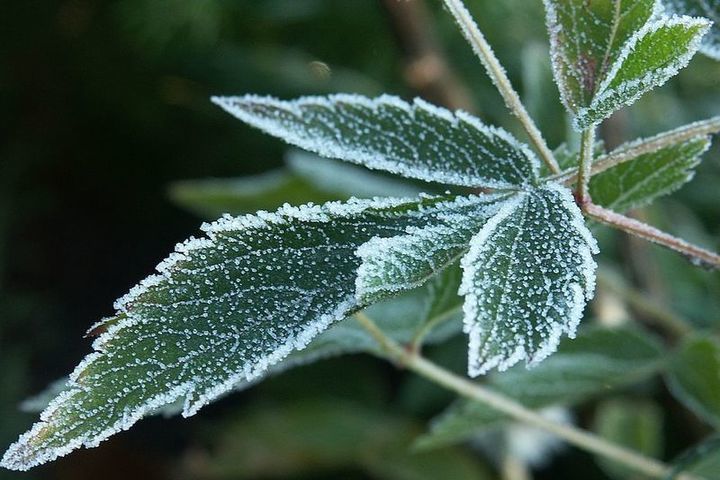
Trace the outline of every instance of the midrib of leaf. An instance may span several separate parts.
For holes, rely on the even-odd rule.
[[[610,57],[616,38],[621,16],[621,8],[622,0],[617,0],[614,2],[615,8],[611,32],[605,54],[602,62],[600,71],[597,72],[595,81],[594,82],[594,87],[593,98],[598,92],[599,86],[603,83],[597,80],[602,78],[607,72]]]
[[[508,266],[503,272],[505,279],[503,283],[503,292],[497,304],[503,306],[509,291],[510,277],[509,273],[516,261],[515,253],[518,245],[518,239],[522,234],[522,229],[517,227],[517,231],[513,239],[509,257],[510,259]],[[527,216],[527,199],[523,199],[522,206],[519,205],[515,208],[522,208],[522,218],[518,223],[518,225],[523,225]],[[499,317],[497,310],[495,310],[491,326],[491,327],[486,330],[491,333],[497,325]],[[511,216],[517,210],[512,210],[501,223]],[[487,341],[487,337],[485,337],[483,341]]]

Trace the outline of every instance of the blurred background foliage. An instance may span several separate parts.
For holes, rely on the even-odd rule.
[[[90,347],[82,338],[87,326],[111,312],[112,301],[152,270],[177,242],[196,232],[201,219],[280,205],[377,194],[355,167],[336,165],[318,175],[311,160],[234,120],[209,103],[210,94],[262,93],[283,97],[334,92],[415,96],[467,109],[522,136],[480,66],[437,1],[345,0],[33,0],[2,2],[0,22],[0,445],[8,445],[35,417],[18,411],[19,402],[69,372]],[[0,479],[205,478],[494,479],[494,461],[481,440],[417,454],[407,449],[427,422],[452,401],[451,395],[369,356],[356,355],[329,360],[292,370],[212,406],[191,420],[152,418],[96,449],[78,453],[26,474],[0,472]],[[681,257],[599,228],[605,268],[613,272],[602,285],[593,313],[602,321],[649,320],[648,310],[625,295],[631,287],[684,321],[713,330],[720,322],[720,275],[693,268]],[[551,76],[540,0],[468,0],[469,5],[553,146],[565,140],[567,125]],[[574,416],[577,423],[651,454],[670,458],[710,430],[680,407],[661,384],[652,382],[627,389],[598,405],[581,404]],[[720,64],[699,56],[670,83],[612,118],[602,132],[608,146],[720,113]],[[713,250],[720,247],[719,152],[714,146],[689,186],[636,215]],[[625,471],[572,450],[562,450],[553,463],[539,462],[535,478],[623,478]],[[462,373],[465,367],[465,342],[458,338],[428,350],[430,356]],[[384,177],[380,190],[406,194],[438,187],[406,184]],[[426,50],[437,54],[441,64],[417,61]],[[442,86],[429,82],[438,71]],[[627,422],[628,412],[641,412]]]

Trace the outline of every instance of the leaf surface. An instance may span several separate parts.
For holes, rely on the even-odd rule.
[[[518,195],[504,204],[501,210],[472,239],[469,253],[461,260],[464,272],[460,293],[465,295],[464,312],[464,330],[469,336],[469,375],[476,376],[496,367],[503,371],[524,358],[529,365],[535,365],[555,351],[563,333],[573,337],[586,303],[594,294],[596,264],[592,257],[598,250],[594,239],[586,227],[581,213],[575,204],[570,191],[558,185],[549,184],[542,188]]]
[[[664,0],[665,5],[672,11],[679,14],[704,17],[712,20],[713,25],[708,33],[704,38],[699,51],[707,56],[716,60],[720,60],[720,0]]]
[[[602,206],[620,212],[648,205],[660,196],[667,195],[677,190],[693,178],[695,168],[700,162],[702,154],[706,152],[711,144],[710,137],[702,136],[689,140],[668,146],[657,151],[641,155],[632,160],[625,162],[593,176],[590,182],[590,191],[593,201]],[[618,150],[627,147],[621,146]],[[628,148],[634,144],[630,143]]]
[[[713,338],[702,336],[695,336],[683,342],[673,360],[667,379],[671,391],[677,399],[698,416],[720,430],[720,344]]]
[[[556,353],[532,370],[517,366],[501,374],[492,375],[489,380],[490,388],[509,396],[529,408],[539,409],[555,405],[571,406],[603,393],[640,381],[657,372],[663,364],[663,350],[659,343],[645,332],[627,328],[610,329],[598,327],[591,327],[580,331],[576,339],[563,342]],[[417,445],[421,448],[432,448],[469,439],[482,430],[496,426],[508,418],[501,413],[482,404],[466,400],[459,400],[431,422],[430,431],[418,440]]]
[[[421,180],[471,187],[511,188],[536,182],[540,163],[532,152],[504,130],[484,125],[477,118],[460,111],[454,113],[418,99],[411,104],[398,98],[387,95],[372,99],[356,95],[333,95],[325,97],[304,97],[291,101],[284,101],[268,97],[250,95],[238,97],[213,97],[214,102],[239,119],[291,144],[326,157],[339,159]]]
[[[554,74],[565,106],[574,116],[574,127],[579,130],[594,126],[620,108],[633,103],[646,92],[664,83],[686,65],[699,47],[702,37],[710,26],[708,20],[681,16],[663,16],[659,0],[638,0],[634,1],[612,0],[545,0],[547,24],[550,35]]]
[[[439,223],[451,212],[463,212],[474,218],[488,207],[488,197],[426,198],[419,201],[396,199],[336,202],[321,206],[285,207],[274,213],[262,212],[241,217],[227,217],[203,227],[207,238],[188,240],[158,266],[158,274],[150,276],[116,302],[117,316],[95,327],[104,331],[93,344],[95,350],[70,375],[70,389],[60,394],[41,415],[41,420],[5,453],[1,465],[13,469],[25,469],[61,456],[81,446],[93,446],[162,406],[183,399],[183,413],[186,417],[242,382],[251,382],[293,351],[302,348],[321,331],[364,305],[355,296],[355,279],[362,260],[355,254],[359,246],[373,238],[408,234],[408,228]]]

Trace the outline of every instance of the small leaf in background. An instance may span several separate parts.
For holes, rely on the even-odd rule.
[[[593,201],[602,206],[621,212],[648,205],[660,196],[670,194],[692,179],[695,173],[694,169],[701,162],[701,156],[710,148],[710,137],[702,136],[679,143],[667,146],[657,151],[641,155],[634,159],[618,165],[592,177],[590,184],[590,191]],[[631,147],[632,143],[619,147],[616,151]]]
[[[659,406],[647,400],[613,399],[601,403],[598,407],[595,416],[594,429],[600,436],[613,443],[650,457],[657,458],[662,454],[663,445],[662,412]],[[603,457],[596,457],[596,461],[609,476],[621,480],[650,478],[639,474],[635,471]]]
[[[671,362],[667,380],[671,391],[678,400],[702,419],[711,424],[716,428],[720,428],[720,345],[716,339],[708,336],[695,336],[684,341]]]
[[[538,409],[556,405],[574,405],[593,397],[645,379],[658,372],[664,361],[664,353],[660,344],[645,332],[626,328],[610,329],[598,327],[590,327],[580,331],[576,339],[563,342],[556,353],[532,370],[517,366],[501,374],[492,375],[488,381],[491,388],[511,397],[529,408]],[[495,426],[507,419],[504,415],[481,404],[467,400],[460,400],[431,422],[430,431],[418,440],[417,445],[422,448],[429,448],[463,441],[471,438],[479,432]]]
[[[680,14],[705,17],[713,21],[713,26],[704,38],[700,48],[700,52],[716,60],[720,60],[720,0],[664,0],[665,5],[673,12]]]
[[[188,240],[158,266],[158,273],[144,280],[115,304],[121,319],[94,341],[95,352],[87,357],[70,377],[70,389],[60,394],[41,415],[41,421],[12,445],[3,458],[3,467],[24,470],[66,454],[81,446],[93,446],[115,433],[128,427],[160,407],[184,398],[183,415],[190,416],[243,381],[252,381],[296,349],[303,348],[317,334],[362,306],[355,297],[355,280],[361,260],[355,253],[359,246],[377,236],[407,235],[407,227],[430,226],[462,211],[471,218],[488,208],[482,197],[464,197],[452,200],[435,197],[416,201],[392,199],[328,203],[322,206],[286,207],[275,213],[262,212],[242,217],[227,217],[204,227],[207,238]]]
[[[487,126],[471,115],[460,111],[454,113],[418,99],[411,104],[396,97],[386,95],[373,99],[356,95],[333,95],[325,97],[304,97],[290,102],[253,95],[238,97],[214,97],[213,101],[241,120],[291,144],[326,157],[339,159],[415,179],[470,187],[509,188],[536,182],[540,163],[531,151],[504,130]]]
[[[706,19],[663,15],[659,0],[641,0],[629,2],[610,0],[587,2],[583,0],[545,0],[547,19],[555,77],[560,89],[563,103],[574,116],[574,127],[579,130],[596,125],[620,108],[633,103],[646,92],[664,83],[687,64],[699,47],[702,37],[710,26]]]
[[[688,449],[676,458],[671,464],[672,472],[665,480],[675,480],[680,473],[688,473],[697,475],[707,480],[720,480],[720,435],[715,434]]]
[[[385,480],[434,480],[441,478],[464,480],[482,480],[491,478],[485,467],[476,457],[455,449],[446,449],[429,452],[416,453],[408,450],[412,439],[420,430],[420,426],[405,417],[371,409],[364,405],[342,400],[320,398],[283,405],[250,406],[234,419],[223,421],[223,431],[219,437],[214,438],[209,452],[194,452],[186,457],[185,470],[191,478],[220,479],[285,478],[291,475],[308,475],[310,479],[323,474],[339,474],[357,471],[376,479]]]
[[[528,365],[535,365],[555,351],[563,335],[574,336],[587,302],[594,294],[596,265],[592,256],[599,251],[596,242],[586,227],[581,213],[568,189],[550,183],[544,188],[518,195],[503,206],[502,210],[489,221],[471,241],[470,251],[461,261],[464,272],[460,293],[465,295],[464,312],[464,330],[469,336],[469,375],[476,376],[495,368],[503,370],[525,359]]]
[[[211,179],[180,181],[171,184],[169,191],[170,198],[178,205],[207,219],[215,219],[226,213],[234,215],[262,210],[275,210],[285,204],[298,205],[309,203],[322,203],[333,200],[347,200],[352,197],[371,198],[382,196],[401,197],[417,197],[422,190],[407,181],[387,177],[356,166],[301,151],[293,150],[286,155],[287,168],[246,177],[227,179]]]

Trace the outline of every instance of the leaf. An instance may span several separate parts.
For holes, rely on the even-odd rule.
[[[715,339],[708,337],[695,336],[684,341],[673,359],[666,379],[671,391],[678,400],[702,419],[714,426],[716,429],[720,428],[720,346]]]
[[[204,462],[192,462],[182,470],[190,472],[192,478],[216,479],[237,478],[284,478],[300,476],[314,478],[343,469],[359,469],[372,478],[392,480],[434,480],[440,478],[476,480],[491,478],[483,465],[476,457],[452,448],[417,454],[407,450],[419,427],[416,423],[406,417],[372,409],[364,405],[345,400],[323,398],[289,403],[285,405],[254,405],[233,418],[224,420],[221,435],[212,439],[212,449],[203,458]]]
[[[720,480],[720,435],[715,434],[686,450],[671,463],[672,471],[665,480],[675,480],[680,473],[691,473],[707,480]]]
[[[486,195],[483,208],[476,200],[470,206],[474,214],[462,210],[448,211],[448,215],[438,214],[436,224],[420,227],[409,227],[407,234],[390,237],[375,237],[358,248],[357,254],[363,262],[357,272],[356,291],[359,300],[367,304],[393,293],[418,287],[423,284],[433,275],[456,261],[467,252],[469,241],[485,222],[494,215],[509,197],[508,195]]]
[[[529,408],[540,409],[555,405],[572,406],[593,397],[642,380],[656,373],[664,363],[664,352],[659,343],[646,332],[625,328],[610,329],[598,327],[590,327],[581,331],[575,340],[563,342],[556,353],[532,370],[517,366],[501,374],[492,375],[489,380],[490,388],[511,397]],[[418,439],[417,446],[421,448],[432,448],[469,439],[479,432],[497,425],[508,418],[483,404],[461,399],[431,422],[430,432]]]
[[[665,18],[649,23],[628,41],[621,56],[612,67],[607,78],[599,88],[593,101],[589,107],[578,112],[575,123],[578,128],[587,128],[608,117],[621,107],[632,104],[644,94],[654,88],[662,85],[688,64],[698,49],[703,36],[709,28],[710,24],[706,19],[674,16]]]
[[[361,260],[355,253],[359,246],[377,236],[407,235],[407,228],[439,223],[454,211],[462,211],[473,217],[486,209],[488,198],[475,196],[451,199],[437,197],[414,201],[391,199],[327,203],[323,206],[285,207],[274,213],[263,212],[236,218],[226,217],[203,228],[208,237],[188,240],[158,266],[158,274],[150,276],[116,302],[117,315],[93,344],[95,351],[80,364],[70,378],[70,390],[59,395],[41,415],[41,421],[9,448],[2,460],[2,467],[24,470],[70,452],[80,446],[94,446],[118,431],[124,430],[159,407],[184,399],[183,415],[188,416],[240,383],[252,381],[293,351],[302,348],[328,326],[360,308],[353,285]]]
[[[713,25],[708,33],[704,38],[700,48],[700,52],[716,60],[720,60],[720,0],[664,0],[665,5],[672,11],[679,14],[684,14],[694,16],[700,16],[705,17],[713,21]]]
[[[598,250],[595,240],[589,232],[569,190],[553,183],[540,189],[518,195],[504,204],[501,210],[472,239],[469,252],[462,260],[464,274],[460,292],[464,297],[464,330],[469,336],[469,375],[476,376],[496,367],[501,371],[524,359],[532,367],[555,351],[563,333],[573,337],[586,303],[594,294],[596,265],[592,257]]]
[[[641,155],[632,160],[620,164],[592,177],[590,184],[591,197],[595,203],[619,212],[641,207],[650,204],[659,196],[670,194],[692,179],[694,175],[694,169],[700,162],[702,154],[708,150],[711,144],[710,136],[701,136],[683,142],[670,145],[657,151]],[[633,142],[620,147],[616,151],[632,147],[637,142]]]
[[[661,455],[663,446],[662,417],[662,411],[655,402],[625,399],[612,399],[600,404],[596,413],[595,422],[595,431],[602,437],[616,445],[622,446],[651,458],[657,458]],[[609,476],[622,480],[630,478],[650,478],[638,476],[636,471],[604,457],[597,456],[596,460],[602,468]]]
[[[589,2],[582,0],[544,0],[551,46],[554,74],[560,89],[562,100],[569,112],[574,115],[574,128],[581,130],[597,124],[622,106],[634,103],[641,95],[665,82],[687,64],[698,48],[702,37],[709,27],[707,20],[676,16],[662,16],[659,0],[639,0],[630,2],[618,0],[601,0]]]
[[[454,113],[417,99],[411,104],[387,95],[372,99],[356,95],[333,95],[325,97],[305,97],[292,101],[283,101],[268,97],[250,95],[239,97],[214,97],[213,101],[241,120],[291,144],[326,157],[339,159],[421,180],[471,187],[511,188],[536,182],[540,163],[530,150],[505,131],[482,124],[478,119],[460,111]]]

